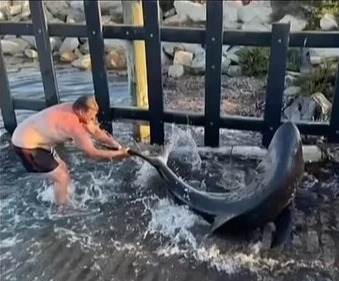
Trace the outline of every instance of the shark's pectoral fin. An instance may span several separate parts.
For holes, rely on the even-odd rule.
[[[227,214],[223,215],[220,215],[216,217],[215,218],[211,228],[210,233],[212,233],[214,232],[224,224],[229,221],[237,215],[238,214]]]
[[[274,234],[272,243],[271,248],[282,248],[287,239],[290,234],[291,234],[293,222],[293,213],[294,209],[292,205],[288,205],[277,218],[274,222],[276,230]]]

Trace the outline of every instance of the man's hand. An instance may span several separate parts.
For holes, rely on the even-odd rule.
[[[128,150],[130,149],[128,148],[122,148],[118,150],[108,150],[108,152],[110,155],[111,159],[123,158],[129,156]]]

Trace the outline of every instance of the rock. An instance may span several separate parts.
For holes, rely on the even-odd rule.
[[[26,41],[20,38],[12,38],[14,39],[10,39],[6,40],[7,39],[1,40],[1,42],[4,55],[5,54],[9,55],[13,55],[19,53],[23,53],[24,51],[29,45]]]
[[[59,54],[61,54],[69,51],[73,51],[78,48],[79,44],[79,42],[78,38],[72,37],[68,37],[66,38],[65,38],[61,45],[59,50]]]
[[[65,21],[69,13],[69,6],[67,2],[68,1],[45,1],[46,9],[51,13],[53,17],[57,18],[63,21]]]
[[[311,253],[316,253],[319,249],[319,240],[317,232],[313,230],[309,230],[307,233],[307,237],[306,242],[307,251]]]
[[[320,213],[320,217],[319,215],[320,221],[320,222],[322,225],[322,230],[325,231],[329,230],[329,226],[331,218],[330,214],[328,212],[321,210]]]
[[[231,46],[227,45],[223,45],[222,48],[222,52],[223,56],[227,56],[229,53],[229,51],[233,48]]]
[[[176,13],[175,8],[172,8],[168,10],[164,13],[163,17],[164,19],[174,16]]]
[[[25,21],[30,20],[29,18],[31,14],[31,12],[29,8],[25,8],[21,13],[15,16],[10,18],[10,21],[14,22]]]
[[[10,5],[10,1],[8,0],[3,0],[1,1],[0,2],[0,11],[2,11],[7,8],[8,5]]]
[[[173,64],[176,65],[176,64],[186,66],[191,66],[193,58],[193,53],[186,51],[176,51],[174,57]]]
[[[121,1],[99,1],[101,13],[101,15],[107,15],[111,13],[113,11],[122,11],[122,6]],[[75,10],[78,10],[84,12],[84,8],[83,1],[73,0],[71,1],[70,2],[70,7]]]
[[[70,9],[67,15],[66,20],[67,23],[80,23],[84,21],[85,21],[85,16],[84,12],[81,11],[76,9]]]
[[[118,49],[115,49],[110,51],[106,57],[107,65],[107,67],[108,69],[123,70],[127,68],[127,61],[125,53],[125,50],[122,48]]]
[[[177,14],[181,16],[185,16],[195,22],[202,22],[206,21],[206,5],[204,4],[196,3],[188,1],[179,0],[175,0],[173,5],[174,5]]]
[[[185,49],[183,43],[166,42],[162,42],[162,50],[168,55],[173,58],[174,58],[174,56],[175,52],[180,50],[185,51]]]
[[[108,15],[113,12],[111,11],[116,11],[121,12],[122,10],[122,5],[121,1],[113,0],[115,1],[99,1],[100,5],[101,14],[104,15]]]
[[[184,73],[184,67],[183,65],[175,64],[173,65],[171,65],[168,70],[168,76],[170,77],[177,78],[181,77]]]
[[[59,49],[61,45],[62,42],[60,38],[58,37],[50,37],[50,44],[52,52],[53,52]],[[36,49],[37,49],[35,38],[34,36],[21,36],[21,39],[25,40],[29,44],[31,48]]]
[[[163,21],[163,25],[176,26],[183,26],[188,21],[188,17],[187,15],[177,14],[167,18]]]
[[[48,23],[64,23],[64,20],[60,20],[59,18],[54,17],[52,13],[50,13],[46,8],[45,11],[45,16]]]
[[[255,1],[257,2],[252,2],[251,5],[241,6],[237,11],[237,20],[243,23],[268,23],[270,20],[270,16],[272,12],[272,9],[268,1]]]
[[[320,114],[319,119],[323,121],[328,121],[331,115],[332,108],[332,104],[322,93],[318,92],[313,94],[312,94],[311,98],[318,104],[321,111]]]
[[[88,54],[90,52],[89,45],[88,41],[85,42],[85,43],[81,45],[79,49],[80,49],[80,51],[84,54]]]
[[[222,61],[221,70],[222,74],[227,74],[227,72],[231,64],[231,60],[227,57],[226,56],[222,56]]]
[[[300,87],[294,86],[289,86],[291,87],[286,88],[283,95],[283,107],[290,105],[296,98],[300,92],[301,91]]]
[[[242,75],[242,71],[241,66],[235,65],[230,65],[227,71],[227,75],[231,77],[237,77]]]
[[[30,46],[31,47],[35,49],[37,49],[35,38],[34,36],[28,36],[24,35],[20,37],[27,42]]]
[[[71,62],[78,58],[77,54],[72,50],[68,50],[70,51],[66,51],[62,53],[61,53],[60,57],[60,61],[65,62]]]
[[[290,31],[293,32],[303,31],[307,24],[307,21],[302,19],[299,19],[293,16],[289,15],[285,15],[279,22],[280,23],[286,23],[290,22]]]
[[[287,72],[285,78],[285,85],[287,88],[293,86],[295,83],[297,79],[300,75],[300,73],[294,72]]]
[[[309,59],[311,64],[314,65],[320,64],[322,61],[326,60],[335,59],[339,57],[339,48],[310,48],[308,51]]]
[[[5,35],[3,39],[8,40],[17,38],[16,35]]]
[[[271,223],[266,224],[263,229],[262,240],[262,248],[265,250],[267,250],[271,248],[271,244],[272,244],[274,238],[273,235],[275,233],[276,229],[275,224],[271,222]]]
[[[335,244],[332,238],[329,234],[325,233],[324,232],[321,236],[321,242],[323,249],[323,253],[322,258],[327,265],[328,266],[332,266],[335,264],[336,256],[336,250]]]
[[[161,54],[161,61],[163,66],[170,65],[172,65],[173,61],[162,49]]]
[[[84,70],[88,70],[91,69],[91,59],[89,54],[87,55],[85,55],[73,61],[72,61],[71,65],[74,67]]]
[[[24,52],[25,56],[31,59],[37,59],[38,57],[38,52],[36,50],[30,49],[26,49]]]
[[[194,56],[193,60],[192,60],[190,68],[189,68],[191,73],[194,74],[203,74],[205,71],[205,62],[206,58],[205,51]]]
[[[241,1],[224,1],[223,6],[224,6],[223,10],[223,14],[224,28],[230,29],[232,28],[236,29],[241,25],[238,21],[238,9],[242,7],[242,5]]]
[[[105,51],[107,53],[108,53],[113,50],[125,49],[126,48],[126,44],[124,40],[118,39],[104,39]]]
[[[7,17],[7,18],[18,15],[19,14],[22,12],[22,5],[18,4],[14,5],[7,5],[2,11]]]
[[[271,31],[272,28],[271,25],[264,23],[262,23],[254,21],[252,22],[248,22],[244,23],[241,27],[241,30],[254,31]]]
[[[308,121],[312,121],[316,118],[318,107],[317,103],[310,97],[299,96],[293,103],[284,110],[284,114],[286,118],[292,121],[297,122],[303,120]]]
[[[320,21],[320,26],[322,29],[323,30],[333,30],[338,29],[338,24],[335,19],[333,15],[329,14],[324,14],[326,15],[323,15]]]
[[[291,242],[294,247],[297,248],[301,248],[303,244],[302,243],[301,237],[295,234],[293,234],[292,242]]]
[[[176,51],[180,51],[178,50],[190,52],[194,54],[195,55],[206,52],[205,51],[205,50],[200,44],[186,43],[166,42],[162,42],[162,48],[164,52],[168,55],[173,58]]]
[[[69,4],[72,9],[77,10],[78,10],[84,13],[84,8],[83,1],[73,0],[69,2]]]
[[[291,86],[287,88],[284,91],[284,96],[293,97],[293,98],[298,94],[301,92],[301,87],[297,86]]]

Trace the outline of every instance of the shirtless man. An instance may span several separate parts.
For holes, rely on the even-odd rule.
[[[64,103],[52,106],[32,115],[17,126],[12,136],[12,143],[15,151],[27,172],[36,173],[40,174],[54,181],[54,191],[55,201],[57,205],[65,205],[68,201],[70,178],[66,163],[58,157],[55,157],[53,152],[56,145],[73,140],[76,146],[87,154],[91,158],[99,160],[107,160],[116,158],[126,157],[128,149],[124,149],[114,138],[104,131],[100,129],[96,122],[96,117],[99,108],[94,96],[81,96],[73,103]],[[118,148],[118,151],[97,149],[92,142],[92,138],[109,146]]]

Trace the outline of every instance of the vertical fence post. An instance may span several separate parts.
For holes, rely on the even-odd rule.
[[[330,142],[334,142],[339,143],[339,64],[338,62],[337,74],[335,86],[333,101],[331,117],[330,122],[330,134],[328,139]]]
[[[11,134],[12,134],[15,129],[17,125],[16,115],[15,114],[13,100],[10,91],[8,78],[5,64],[1,41],[0,42],[0,103],[2,116],[5,130]]]
[[[262,144],[266,147],[268,146],[275,132],[280,125],[281,121],[281,112],[285,81],[285,77],[287,62],[287,56],[289,43],[290,29],[290,23],[280,23],[278,24],[273,24],[272,31],[269,66],[265,109],[264,118],[265,130],[263,134]]]
[[[108,83],[106,68],[105,51],[104,41],[102,29],[101,16],[100,3],[96,0],[84,0],[84,8],[86,20],[87,32],[87,38],[88,36],[93,81],[95,94],[99,107],[98,119],[104,129],[111,133],[112,133],[112,121],[110,107],[110,103]]]
[[[216,147],[219,146],[220,122],[220,110],[221,88],[221,71],[222,59],[223,25],[223,1],[207,1],[206,14],[206,58],[205,81],[205,123],[204,142],[206,146]]]
[[[145,46],[145,40],[134,40],[134,41],[126,43],[128,77],[129,83],[129,90],[133,106],[143,107],[148,108],[148,99],[147,95],[148,91],[147,86],[147,74]],[[138,0],[133,0],[129,1],[125,0],[122,3],[124,22],[124,24],[142,26],[144,25],[143,20],[143,11],[141,2]],[[143,125],[135,124],[133,127],[133,134],[135,138],[141,141],[149,141],[150,133],[150,129],[149,125]]]
[[[48,31],[47,21],[45,17],[43,4],[41,0],[35,1],[29,1],[30,8],[32,17],[33,31],[35,38],[38,52],[38,56],[44,91],[45,97],[46,106],[50,106],[59,103],[59,96],[56,76],[54,66]]]
[[[150,118],[150,140],[151,144],[157,144],[162,145],[164,142],[164,133],[163,110],[164,107],[163,102],[162,68],[161,53],[160,31],[158,13],[159,9],[157,0],[143,0],[142,3],[144,20],[144,24],[146,47],[147,77],[148,95]]]

